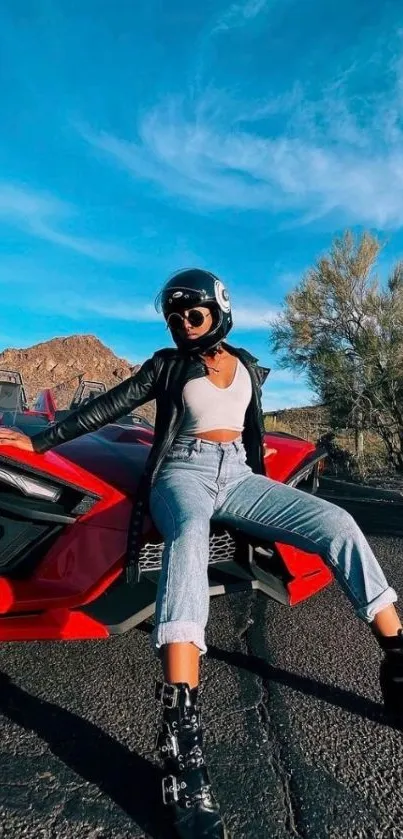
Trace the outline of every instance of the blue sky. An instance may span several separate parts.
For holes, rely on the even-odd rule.
[[[385,270],[402,253],[403,195],[403,10],[400,3],[374,0],[242,0],[238,2],[173,0],[2,0],[0,7],[0,75],[1,105],[0,161],[0,347],[28,345],[51,337],[79,332],[95,334],[120,355],[138,363],[170,339],[151,303],[170,272],[194,265],[208,268],[224,279],[231,293],[236,326],[230,336],[234,344],[246,346],[274,371],[264,388],[265,409],[309,403],[311,395],[302,378],[280,370],[269,348],[267,321],[309,266],[344,227],[375,230],[387,244],[380,270]]]

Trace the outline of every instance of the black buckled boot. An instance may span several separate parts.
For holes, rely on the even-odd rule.
[[[212,793],[210,780],[204,758],[200,714],[197,705],[197,688],[191,690],[186,683],[157,683],[156,697],[163,706],[163,721],[157,744],[164,762],[165,776],[162,782],[163,803],[170,806],[175,828],[180,839],[229,839],[221,817],[219,806]]]
[[[388,637],[383,637],[379,639],[381,647],[385,653],[385,656],[381,663],[380,672],[380,683],[386,711],[400,716],[403,721],[403,630],[399,630],[399,632],[396,636]]]

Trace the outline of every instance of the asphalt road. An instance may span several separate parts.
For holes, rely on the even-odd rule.
[[[211,773],[234,839],[403,839],[403,735],[383,715],[378,684],[380,652],[369,630],[357,619],[335,583],[312,600],[292,610],[257,595],[238,594],[212,601],[208,657],[204,660],[202,696]],[[154,749],[156,711],[152,689],[159,669],[149,646],[148,626],[105,642],[4,644],[0,650],[0,835],[6,839],[130,839],[168,836],[159,804],[159,774]],[[391,582],[403,596],[403,539],[370,538]]]

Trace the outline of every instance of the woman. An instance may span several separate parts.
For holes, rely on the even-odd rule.
[[[209,272],[193,268],[174,275],[160,293],[157,306],[161,308],[177,348],[161,350],[145,363],[137,374],[31,439],[14,430],[0,430],[0,443],[39,452],[84,433],[95,430],[149,400],[157,399],[155,439],[148,461],[146,473],[151,514],[165,541],[163,564],[157,595],[156,622],[153,639],[163,662],[164,682],[157,686],[157,695],[163,706],[163,720],[159,743],[167,774],[163,781],[163,801],[172,807],[178,835],[183,839],[216,838],[228,836],[213,794],[203,754],[202,735],[197,700],[200,655],[206,652],[204,633],[209,611],[209,593],[207,572],[210,519],[221,522],[268,541],[279,540],[319,554],[331,568],[359,616],[370,625],[386,654],[381,666],[381,685],[387,709],[403,714],[403,628],[393,604],[397,599],[360,529],[346,512],[320,499],[274,481],[264,475],[260,389],[264,373],[250,354],[222,342],[233,325],[229,297],[221,281]],[[140,532],[140,510],[134,516]]]

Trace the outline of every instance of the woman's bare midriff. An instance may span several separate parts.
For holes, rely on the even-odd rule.
[[[199,438],[215,442],[230,442],[237,439],[241,436],[241,432],[232,430],[224,429],[216,429],[210,431],[200,432],[194,436]]]

